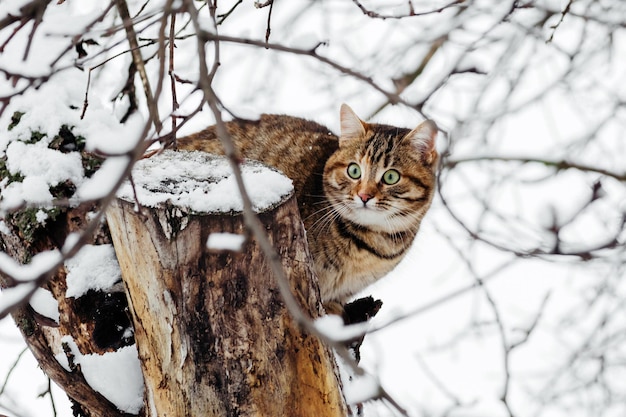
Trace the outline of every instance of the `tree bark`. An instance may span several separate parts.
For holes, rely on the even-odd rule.
[[[118,199],[107,212],[107,219],[122,272],[135,328],[135,335],[146,386],[146,415],[154,416],[345,416],[347,412],[332,352],[316,338],[305,333],[291,317],[284,304],[268,263],[254,239],[248,241],[241,252],[211,252],[205,246],[209,234],[219,232],[246,234],[243,216],[217,213],[191,214],[169,204],[137,211],[134,202]],[[314,318],[320,316],[322,310],[311,258],[295,198],[291,197],[277,207],[259,215],[287,273],[293,292],[303,308]]]
[[[110,347],[101,346],[93,339],[93,330],[96,325],[90,311],[78,312],[76,308],[77,300],[65,297],[66,285],[66,268],[60,268],[45,285],[57,301],[59,308],[59,322],[55,323],[50,319],[40,316],[28,305],[17,308],[11,314],[25,341],[44,373],[63,389],[74,403],[78,415],[94,417],[125,416],[131,415],[118,410],[115,405],[93,389],[86,381],[79,368],[75,368],[69,371],[62,367],[54,355],[64,354],[61,338],[67,335],[71,336],[81,354],[101,354],[115,350]],[[87,222],[88,213],[98,208],[93,205],[83,205],[63,211],[54,221],[49,222],[37,232],[32,239],[25,238],[17,225],[19,217],[20,211],[5,223],[12,230],[12,234],[0,234],[0,249],[15,259],[22,262],[43,251],[61,248],[68,234],[81,230]],[[104,226],[93,238],[92,244],[109,243],[108,232]],[[7,288],[7,279],[0,274],[0,287]]]

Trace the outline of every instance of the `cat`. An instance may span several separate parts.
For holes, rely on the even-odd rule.
[[[422,219],[431,205],[435,187],[438,156],[435,146],[437,127],[433,121],[427,120],[412,130],[380,124],[372,124],[362,121],[347,104],[342,104],[340,112],[340,137],[335,135],[322,125],[304,119],[283,115],[263,115],[256,121],[238,119],[225,124],[240,157],[258,160],[279,170],[292,179],[319,283],[322,300],[325,305],[343,304],[352,296],[391,271],[402,259],[411,245],[419,229]],[[214,125],[202,131],[177,140],[177,149],[197,150],[218,154],[224,153]]]

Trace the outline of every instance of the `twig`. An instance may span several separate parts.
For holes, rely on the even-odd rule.
[[[14,362],[10,368],[7,373],[3,384],[1,388],[0,389],[0,396],[3,394],[7,386],[12,373],[13,373],[17,366],[21,358],[24,354],[24,353],[28,351],[28,348],[24,348],[17,356]]]
[[[204,41],[199,38],[198,47],[200,70],[200,78],[199,85],[205,95],[205,100],[216,119],[216,127],[218,135],[224,149],[225,154],[229,161],[243,202],[243,211],[244,221],[246,225],[258,241],[262,251],[268,260],[286,305],[296,322],[319,333],[301,309],[292,293],[285,275],[278,255],[269,240],[260,221],[254,212],[253,205],[244,185],[239,163],[239,158],[235,150],[234,145],[222,119],[217,103],[218,99],[211,85],[211,74],[216,72],[217,67],[215,63],[219,62],[219,56],[215,56],[214,67],[210,72],[206,64]],[[190,13],[197,31],[201,31],[195,7],[191,1],[187,0]],[[222,40],[216,35],[213,39],[207,33],[205,39],[213,40],[218,43]],[[215,53],[219,53],[219,48],[215,47]]]
[[[410,1],[408,2],[409,8],[409,13],[405,14],[395,15],[385,15],[372,11],[368,9],[358,0],[352,0],[355,5],[367,16],[371,18],[382,19],[382,20],[391,19],[400,19],[412,17],[423,16],[427,15],[440,13],[447,9],[461,4],[465,2],[465,0],[455,0],[445,5],[435,9],[423,12],[415,12],[413,5]]]
[[[311,57],[333,68],[342,73],[364,82],[385,96],[391,104],[402,104],[415,109],[421,113],[422,104],[411,104],[397,94],[387,90],[375,83],[372,78],[323,56],[319,55],[316,51],[317,48],[307,49],[296,48],[274,43],[268,43],[263,41],[215,34],[200,30],[201,32],[201,37],[206,40],[217,42],[226,42],[254,46],[282,52]]]
[[[20,22],[20,23],[7,38],[4,43],[0,46],[0,53],[3,53],[6,47],[17,33],[28,23],[28,20],[24,20]]]
[[[626,182],[626,172],[620,173],[593,166],[562,160],[552,160],[536,157],[538,158],[528,157],[513,157],[489,155],[485,155],[457,159],[449,158],[444,161],[444,166],[451,169],[460,164],[469,162],[492,161],[531,163],[536,163],[551,167],[553,167],[558,170],[576,169],[576,170],[596,173],[616,179],[622,182]]]
[[[419,365],[423,371],[426,375],[441,392],[453,403],[454,407],[458,407],[462,405],[461,400],[450,390],[446,387],[440,378],[427,364],[420,354],[416,353],[415,357]]]
[[[265,39],[266,45],[269,41],[269,40],[271,32],[271,18],[274,5],[274,0],[269,0],[269,10],[267,20],[267,25],[266,30]]]
[[[225,13],[216,16],[220,19],[215,23],[219,26],[220,25],[231,15],[240,4],[242,4],[243,0],[239,0],[234,4],[230,10]]]
[[[551,27],[552,31],[551,35],[550,36],[546,41],[546,43],[551,43],[557,30],[563,21],[565,17],[569,12],[571,6],[573,2],[573,0],[569,0],[567,4],[561,13],[560,19],[559,20],[556,24]]]
[[[153,95],[148,77],[146,71],[143,58],[139,50],[139,46],[133,22],[130,16],[127,4],[125,0],[115,0],[117,9],[123,21],[124,26],[134,62],[137,67],[138,72],[143,85],[151,121],[158,133],[162,129],[162,124],[159,116],[158,107]]]
[[[177,93],[176,86],[177,78],[174,71],[174,60],[175,56],[174,52],[175,48],[175,32],[176,14],[172,14],[170,20],[169,45],[169,68],[168,73],[170,77],[170,87],[172,98],[172,113],[175,113],[179,108],[179,104],[177,98]],[[176,127],[177,123],[177,117],[171,117],[171,130],[174,135],[174,142],[175,140],[175,136],[177,129]]]
[[[206,81],[207,86],[212,92],[211,86],[218,69],[220,65],[220,54],[221,50],[219,40],[214,43],[214,57],[213,64],[211,69],[208,73]],[[218,30],[217,25],[216,15],[217,5],[217,0],[213,0],[209,8],[211,16],[213,20],[216,34]],[[214,99],[217,100],[217,96],[214,95]],[[199,29],[196,27],[196,31]],[[201,73],[205,74],[206,72]],[[201,77],[202,80],[202,74]]]
[[[483,279],[479,277],[470,261],[466,258],[464,258],[467,268],[475,278],[478,287],[481,288],[487,302],[491,307],[498,330],[503,351],[502,364],[504,371],[504,379],[500,400],[504,405],[510,417],[514,416],[509,403],[509,396],[511,380],[511,368],[510,364],[511,358],[511,350],[508,341],[504,323],[498,307],[489,290],[484,284]]]
[[[457,289],[407,312],[399,315],[390,319],[386,322],[377,325],[370,328],[367,333],[371,334],[379,331],[403,321],[424,313],[440,306],[458,297],[466,294],[480,287],[481,283],[475,282],[471,284]],[[496,277],[501,272],[513,264],[515,260],[509,260],[502,263],[482,278],[482,283],[483,283]]]
[[[158,78],[156,84],[156,90],[153,99],[158,109],[158,104],[164,84],[165,76],[165,61],[166,43],[169,43],[169,67],[168,74],[170,77],[172,91],[175,96],[175,83],[172,79],[173,65],[173,57],[175,26],[175,18],[176,14],[173,8],[173,0],[167,0],[167,1],[163,8],[163,12],[161,16],[157,42],[158,42],[158,46],[156,54],[159,68]],[[170,26],[169,35],[166,37],[165,33],[169,16],[170,22]],[[172,108],[173,113],[176,109],[175,97]],[[171,119],[174,123],[174,118]]]
[[[380,393],[378,399],[381,399],[386,401],[394,407],[402,416],[409,417],[407,410],[405,409],[389,394],[387,390],[385,390],[381,385],[380,388]]]
[[[547,292],[542,301],[540,305],[536,315],[531,323],[527,328],[523,329],[523,337],[516,341],[509,344],[508,349],[510,351],[512,351],[526,343],[532,333],[536,328],[542,316],[545,311],[551,292]]]
[[[28,38],[23,57],[23,61],[26,61],[28,58],[34,37],[37,30],[39,26],[43,20],[43,16],[50,1],[49,0],[45,0],[41,2],[44,6],[37,9],[32,19],[33,21],[33,26],[29,35]]]
[[[51,378],[47,377],[47,389],[37,396],[41,398],[47,395],[50,397],[52,412],[53,412],[53,416],[56,417],[57,415],[56,405],[54,399],[52,392]]]
[[[435,55],[448,40],[448,35],[444,35],[434,40],[424,57],[416,69],[410,73],[405,74],[392,80],[396,89],[396,94],[399,96],[403,92],[420,77]],[[389,104],[394,104],[390,101],[386,101],[369,115],[368,118],[372,118],[383,110]]]
[[[109,12],[114,6],[114,1],[116,0],[111,0],[108,6],[104,9],[102,13],[87,25],[83,31],[80,35],[76,35],[72,37],[72,42],[59,54],[55,60],[51,62],[50,67],[54,67],[63,56],[69,51],[77,45],[81,40],[95,25],[103,20]]]
[[[473,230],[466,224],[452,208],[446,196],[442,191],[443,189],[441,182],[441,174],[437,179],[438,183],[437,192],[444,207],[450,215],[469,235],[472,239],[480,241],[498,250],[515,254],[516,256],[524,258],[529,257],[552,256],[566,256],[577,257],[585,261],[589,260],[594,258],[594,253],[607,249],[613,249],[625,246],[621,236],[626,224],[626,214],[622,214],[621,222],[615,234],[604,242],[599,243],[594,246],[586,248],[567,251],[563,251],[558,247],[554,247],[549,250],[545,250],[540,247],[529,249],[522,249],[509,246],[505,243],[499,243],[484,236],[479,231]],[[486,210],[482,213],[489,211],[488,206],[484,205]],[[537,162],[535,159],[528,162]],[[480,156],[477,160],[484,159]],[[589,171],[596,172],[593,168]],[[473,158],[467,158],[468,161]],[[456,161],[460,163],[461,159]],[[454,162],[451,167],[455,166]]]
[[[135,16],[133,16],[133,20],[134,19],[140,16],[145,9],[148,5],[150,2],[150,0],[145,0],[141,7],[139,9],[135,14]]]
[[[40,76],[31,76],[14,72],[6,69],[0,68],[0,73],[4,74],[5,78],[10,81],[15,85],[20,80],[26,80],[26,85],[21,89],[0,97],[0,102],[2,105],[0,108],[0,116],[3,114],[12,99],[23,94],[31,89],[37,89],[51,78],[55,73],[54,71],[48,74]]]
[[[127,53],[134,53],[134,49],[128,49],[108,58],[107,59],[92,67],[88,71],[88,76],[83,105],[83,107],[80,118],[81,120],[84,118],[89,103],[88,98],[91,80],[91,72],[104,65],[114,59],[118,58],[118,57]],[[143,45],[135,47],[137,50],[151,45],[155,43],[154,41],[150,41]],[[127,85],[134,80],[128,79]],[[133,63],[134,66],[134,60]]]
[[[43,20],[43,16],[48,6],[52,0],[33,0],[20,8],[21,15],[16,16],[9,14],[0,21],[0,31],[14,23],[19,21],[20,24],[13,32],[0,48],[1,53],[11,40],[29,21],[33,20],[33,26],[29,35],[22,59],[26,61],[28,57],[34,36],[40,24]]]

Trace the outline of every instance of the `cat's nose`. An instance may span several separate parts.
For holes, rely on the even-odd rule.
[[[366,193],[358,193],[358,196],[365,205],[369,200],[373,199],[373,195]]]

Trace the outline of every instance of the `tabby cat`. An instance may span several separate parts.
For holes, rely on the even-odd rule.
[[[278,169],[292,179],[319,281],[322,299],[326,303],[344,303],[350,297],[392,270],[405,255],[418,231],[420,223],[431,203],[435,186],[435,174],[438,157],[435,147],[437,128],[433,121],[425,121],[412,130],[380,124],[363,123],[345,103],[340,110],[341,134],[337,137],[322,125],[302,119],[283,115],[262,115],[259,121],[237,120],[225,124],[241,157],[258,160]],[[223,155],[223,149],[217,137],[216,128],[212,126],[198,133],[179,139],[177,143],[179,149],[204,151]]]

